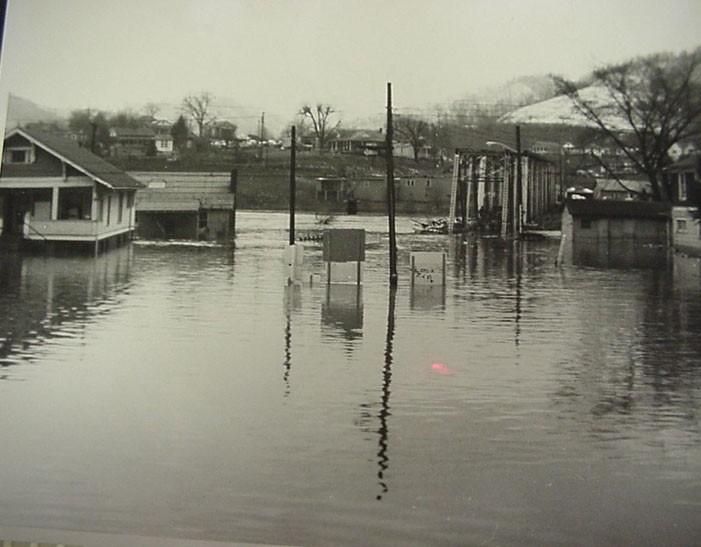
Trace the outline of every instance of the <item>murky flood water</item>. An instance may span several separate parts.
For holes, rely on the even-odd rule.
[[[380,217],[338,217],[333,226],[366,228],[368,242],[363,289],[308,283],[285,289],[281,252],[287,240],[287,215],[239,212],[237,248],[136,243],[97,258],[3,257],[0,281],[0,525],[290,545],[693,545],[701,538],[701,278],[699,260],[676,256],[668,268],[629,270],[555,266],[557,240],[505,244],[496,239],[454,241],[445,236],[413,236],[409,219],[399,219],[399,286],[395,294],[388,287],[386,220]],[[444,250],[449,254],[446,290],[410,288],[408,254],[412,250]],[[323,271],[320,245],[305,246],[304,274]],[[297,229],[314,227],[313,215],[299,215]]]

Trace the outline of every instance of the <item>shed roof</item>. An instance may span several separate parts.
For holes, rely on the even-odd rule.
[[[230,177],[228,173],[213,174],[205,173],[144,173],[133,174],[147,186],[138,192],[135,201],[135,207],[137,211],[195,211],[201,209],[233,209],[233,195],[229,192]]]
[[[571,215],[575,217],[612,218],[650,218],[665,219],[669,218],[671,210],[669,204],[660,202],[604,200],[585,199],[581,200],[570,199],[566,201],[566,206]]]
[[[12,130],[5,136],[5,140],[15,135],[19,135],[88,176],[94,180],[112,189],[138,189],[142,187],[141,183],[120,169],[93,153],[89,150],[78,145],[72,140],[33,128],[18,127]]]

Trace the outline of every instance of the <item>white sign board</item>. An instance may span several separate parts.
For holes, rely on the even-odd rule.
[[[443,252],[412,252],[410,255],[410,263],[412,279],[412,284],[417,285],[445,285],[446,254]]]

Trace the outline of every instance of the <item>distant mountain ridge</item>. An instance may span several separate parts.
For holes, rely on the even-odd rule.
[[[68,116],[60,113],[56,110],[41,106],[27,99],[14,95],[10,94],[8,98],[6,125],[8,129],[17,125],[39,122],[59,122],[68,120]]]

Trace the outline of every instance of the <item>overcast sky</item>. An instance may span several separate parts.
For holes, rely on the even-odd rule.
[[[598,66],[649,52],[689,50],[701,44],[701,2],[694,0],[335,0],[9,0],[0,80],[3,104],[9,92],[53,109],[91,108],[110,110],[141,107],[148,102],[179,104],[186,94],[205,90],[251,109],[247,110],[228,109],[231,119],[263,110],[271,124],[287,124],[304,102],[331,102],[346,118],[383,113],[387,82],[392,82],[395,107],[406,109],[428,104],[445,103],[523,75],[557,73],[575,78]]]

